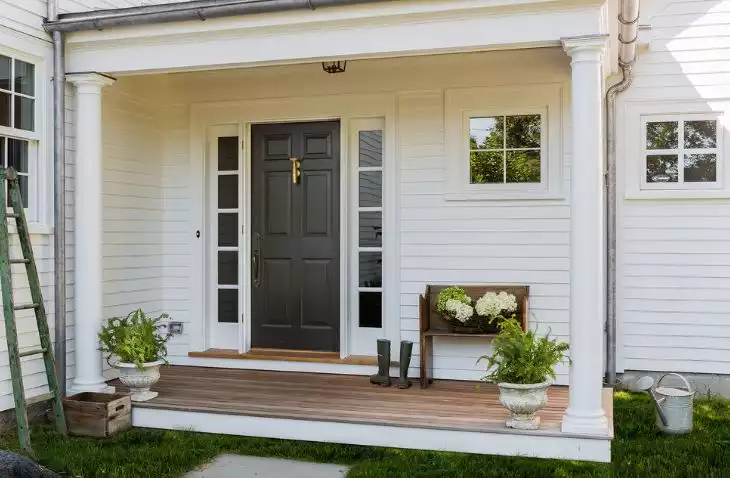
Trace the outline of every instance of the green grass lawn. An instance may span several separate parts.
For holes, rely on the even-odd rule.
[[[669,437],[658,434],[653,423],[653,407],[646,396],[618,392],[615,397],[616,438],[613,443],[613,464],[606,464],[416,451],[224,436],[178,431],[161,431],[136,429],[107,440],[79,439],[61,439],[47,426],[33,428],[33,444],[40,463],[71,477],[163,478],[177,477],[223,453],[276,457],[353,465],[349,478],[522,477],[695,477],[699,478],[730,477],[730,401],[720,400],[697,401],[695,405],[695,432],[685,437]],[[12,436],[0,437],[0,448],[17,449],[17,439]]]

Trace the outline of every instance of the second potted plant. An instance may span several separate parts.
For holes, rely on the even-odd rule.
[[[534,413],[547,404],[547,390],[555,378],[555,366],[564,360],[569,345],[548,336],[538,337],[533,330],[523,331],[516,319],[508,319],[499,324],[500,332],[492,341],[493,353],[479,358],[487,361],[488,374],[484,377],[485,381],[496,383],[500,392],[500,401],[513,415],[506,423],[507,427],[521,429],[539,429],[540,419]]]
[[[170,317],[166,313],[156,317],[147,316],[141,309],[137,309],[125,317],[110,318],[99,334],[100,348],[107,356],[108,364],[120,370],[120,381],[130,389],[132,401],[146,401],[156,397],[159,393],[149,390],[160,378],[160,366],[166,362],[165,357],[167,353],[166,344],[170,336],[160,331],[165,326],[159,322]]]

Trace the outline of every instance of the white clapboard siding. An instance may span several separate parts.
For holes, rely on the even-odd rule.
[[[178,3],[182,0],[59,0],[59,7],[62,13],[74,13],[105,9],[109,9],[126,8],[138,6],[172,3]]]
[[[730,374],[730,199],[619,200],[618,286],[619,370],[648,370]],[[636,64],[634,85],[619,98],[619,110],[628,103],[635,107],[649,100],[669,105],[689,101],[700,106],[712,101],[730,100],[730,1],[700,1],[668,0],[654,3],[644,11],[643,23],[652,26],[652,41],[647,51],[642,51]],[[619,157],[619,197],[623,198],[623,172],[640,160],[640,144],[624,144],[627,154]],[[619,135],[626,133],[619,127]]]
[[[44,19],[47,15],[47,4],[46,0],[0,0],[0,28],[4,27],[17,32],[37,38],[47,40],[48,36],[45,32],[42,26]],[[13,45],[1,45],[13,48]]]

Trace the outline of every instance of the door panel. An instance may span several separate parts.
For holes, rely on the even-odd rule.
[[[338,351],[340,327],[339,286],[339,182],[340,154],[339,121],[258,125],[252,126],[252,228],[254,260],[263,265],[252,279],[252,347],[306,350]],[[297,182],[293,180],[291,158],[298,158],[301,172]]]

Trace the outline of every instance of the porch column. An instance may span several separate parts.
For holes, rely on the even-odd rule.
[[[100,392],[109,391],[102,374],[102,358],[97,335],[103,320],[102,287],[102,88],[114,83],[113,79],[97,73],[69,74],[66,79],[76,86],[76,144],[74,188],[75,192],[74,205],[74,263],[74,338],[75,370],[72,388],[73,393],[88,391]]]
[[[563,40],[563,46],[571,58],[572,78],[572,164],[571,168],[570,263],[570,372],[569,405],[562,422],[562,431],[583,434],[607,434],[608,424],[602,405],[603,368],[604,264],[603,133],[603,85],[602,62],[606,47],[606,37],[584,37]]]

